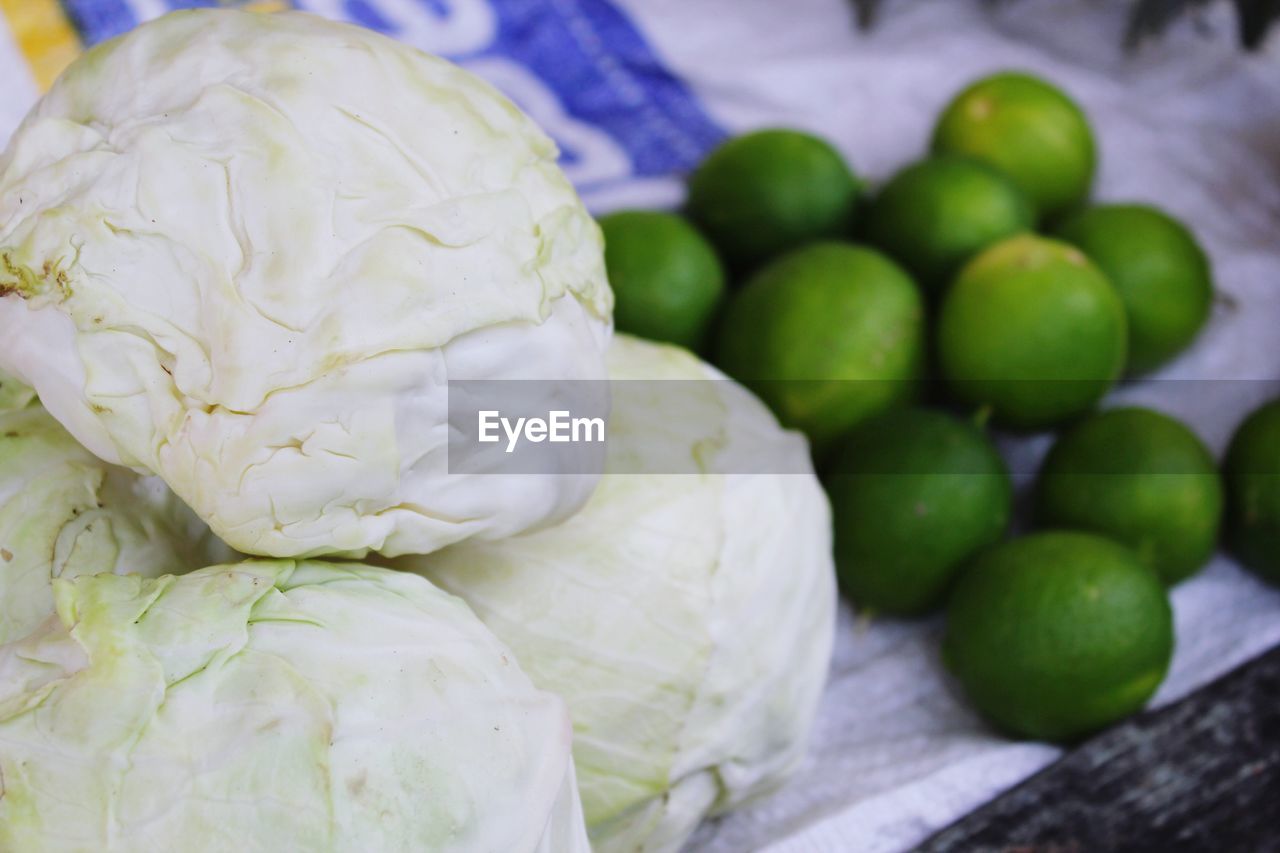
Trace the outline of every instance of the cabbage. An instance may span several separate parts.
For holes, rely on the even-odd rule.
[[[555,144],[505,98],[472,74],[375,33],[300,13],[267,15],[221,9],[173,13],[94,48],[73,63],[17,130],[0,161],[0,367],[35,387],[47,409],[99,458],[161,476],[225,541],[243,552],[285,557],[338,553],[424,553],[470,537],[500,537],[566,517],[587,499],[600,472],[568,468],[575,476],[448,475],[447,381],[453,379],[603,379],[612,305],[598,229],[557,165]]]
[[[560,699],[534,689],[508,652],[460,601],[411,575],[353,565],[260,561],[150,579],[106,574],[56,580],[57,614],[38,633],[0,648],[0,849],[18,851],[493,851],[571,853],[588,850],[573,779],[568,716]]]
[[[0,372],[0,412],[23,408],[30,404],[35,398],[34,390],[4,372]]]
[[[704,815],[720,813],[776,788],[800,760],[829,664],[836,612],[829,506],[810,468],[806,443],[799,434],[783,431],[768,410],[739,386],[725,382],[644,383],[618,395],[610,426],[606,475],[584,510],[558,527],[497,542],[467,542],[426,557],[395,560],[466,599],[490,628],[510,645],[535,683],[566,698],[576,726],[574,753],[589,830],[597,851],[677,850]],[[618,336],[609,354],[612,379],[723,379],[685,351]],[[743,448],[756,448],[773,456],[775,474],[732,473],[744,469],[721,463]],[[705,473],[626,473],[641,470],[682,470],[686,463]]]
[[[0,413],[0,644],[24,636],[53,613],[52,578],[99,572],[133,573],[154,577],[179,567],[187,569],[227,559],[233,554],[155,477],[142,478],[128,470],[103,463],[78,444],[38,405]]]

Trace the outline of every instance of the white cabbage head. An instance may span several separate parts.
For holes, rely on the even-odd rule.
[[[562,700],[535,689],[511,655],[462,602],[412,575],[354,565],[259,561],[152,579],[104,574],[56,581],[57,615],[29,637],[0,648],[0,776],[0,849],[55,851],[471,851],[525,853],[589,853],[570,758],[570,723]]]
[[[25,636],[54,612],[52,579],[104,572],[133,573],[150,577],[227,560],[234,555],[157,477],[141,477],[129,470],[104,463],[82,447],[37,404],[0,413],[0,644]]]
[[[574,755],[592,842],[599,853],[677,850],[706,815],[720,813],[776,788],[801,759],[829,664],[836,611],[829,505],[810,468],[806,442],[799,434],[783,431],[769,411],[745,390],[725,379],[689,394],[689,382],[672,384],[669,394],[653,381],[625,394],[630,405],[615,407],[610,424],[605,478],[583,511],[558,527],[497,542],[466,542],[432,555],[397,560],[466,599],[495,633],[510,645],[535,683],[566,698],[575,724]],[[685,351],[617,336],[610,351],[610,378],[617,380],[722,380],[723,376]],[[683,461],[712,470],[717,456],[729,456],[743,448],[764,449],[790,474],[637,474],[638,461],[659,451],[672,471]]]
[[[599,471],[540,476],[448,475],[447,381],[451,379],[603,379],[612,305],[598,229],[556,163],[557,149],[535,124],[489,85],[455,66],[370,31],[299,13],[265,15],[223,9],[173,13],[90,50],[68,69],[22,123],[0,160],[0,367],[35,387],[47,409],[100,458],[161,476],[225,541],[243,552],[276,556],[424,553],[472,536],[501,537],[566,517],[588,498]]]

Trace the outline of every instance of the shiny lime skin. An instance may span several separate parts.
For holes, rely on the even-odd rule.
[[[825,480],[833,509],[837,570],[842,588],[859,608],[904,617],[924,614],[940,605],[960,564],[975,551],[1000,539],[1009,522],[1012,493],[1009,477],[1001,457],[986,435],[972,424],[936,410],[908,408],[885,412],[859,425],[841,441]]]
[[[1214,293],[1209,260],[1191,232],[1181,223],[1151,206],[1119,204],[1092,207],[1070,217],[1056,229],[1057,236],[1081,249],[1108,277],[1125,303],[1129,332],[1128,372],[1144,373],[1162,364],[1190,345],[1208,318]]]
[[[1011,179],[986,164],[970,158],[948,155],[925,159],[899,172],[884,185],[865,216],[865,234],[868,240],[902,264],[930,293],[939,293],[966,261],[988,246],[1008,236],[1032,230],[1035,215],[1029,200]]]
[[[730,139],[711,152],[689,178],[687,212],[719,250],[732,269],[743,273],[778,255],[812,241],[842,236],[850,232],[861,192],[860,184],[841,155],[827,142],[815,136],[794,130],[773,129],[754,132]]]
[[[1104,275],[1074,247],[1042,237],[1022,234],[992,246],[966,265],[942,298],[936,328],[938,365],[954,395],[960,400],[990,409],[997,419],[1014,428],[1035,429],[1051,426],[1089,411],[1121,375],[1126,355],[1126,324],[1123,303]]]
[[[1224,461],[1224,470],[1228,500],[1227,542],[1229,547],[1245,566],[1270,583],[1280,585],[1280,398],[1256,410],[1238,428],[1231,442]]]
[[[625,211],[603,217],[599,222],[606,240],[605,259],[610,283],[615,297],[614,319],[617,330],[650,339],[674,343],[696,351],[702,346],[709,327],[723,299],[726,287],[724,270],[712,247],[690,223],[678,215],[655,211]]]
[[[1179,582],[1199,570],[1212,554],[1216,546],[1223,510],[1223,488],[1214,458],[1198,437],[1182,423],[1164,414],[1143,408],[1121,408],[1090,415],[1061,436],[1047,455],[1036,486],[1037,519],[1045,526],[1085,530],[1104,535],[1127,545],[1168,584]]]
[[[1174,647],[1172,612],[1166,592],[1158,577],[1122,545],[1087,533],[1045,531],[988,548],[972,560],[959,577],[948,604],[944,658],[974,706],[1000,729],[1019,737],[1068,742],[1084,737],[1141,709],[1165,677]]]
[[[913,396],[924,359],[924,310],[922,297],[910,277],[889,259],[872,249],[845,243],[817,243],[789,253],[765,267],[731,297],[720,325],[715,361],[724,371],[753,389],[775,412],[785,425],[805,431],[819,451],[864,419]]]
[[[1029,74],[1009,70],[976,81],[959,93],[945,108],[933,130],[932,152],[960,154],[983,160],[1009,175],[1027,194],[1041,217],[1053,216],[1088,198],[1096,166],[1096,148],[1091,128],[1081,108],[1056,86]]]

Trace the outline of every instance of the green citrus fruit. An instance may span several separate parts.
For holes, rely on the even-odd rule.
[[[1271,583],[1280,585],[1280,399],[1255,410],[1237,429],[1227,452],[1224,465],[1228,501],[1227,540],[1232,551],[1246,566]]]
[[[786,425],[804,430],[819,449],[867,417],[911,397],[923,363],[923,301],[913,281],[896,264],[874,250],[849,244],[819,242],[788,254],[767,265],[730,298],[721,325],[716,349],[718,366],[759,393]]]
[[[1007,173],[1025,191],[1041,216],[1053,215],[1087,198],[1095,170],[1096,155],[1093,135],[1084,113],[1064,92],[1045,81],[1025,73],[1003,72],[978,80],[959,93],[942,112],[934,131],[932,142],[933,152],[963,154],[982,160]]]
[[[866,216],[866,237],[897,260],[930,291],[939,293],[965,261],[989,245],[1009,236],[1032,229],[1035,213],[1024,193],[1004,174],[979,161],[959,156],[940,156],[924,160],[900,171],[883,187]]]
[[[943,297],[937,323],[937,356],[940,368],[954,394],[962,400],[989,408],[999,420],[1018,428],[1042,428],[1089,410],[1108,390],[1123,370],[1126,348],[1126,328],[1123,304],[1106,277],[1073,246],[1040,237],[1022,234],[990,247],[965,266]]]
[[[725,292],[724,271],[713,249],[691,224],[677,215],[654,211],[626,211],[604,217],[599,221],[606,240],[605,257],[609,280],[615,296],[614,320],[618,330],[655,340],[671,342],[696,351],[701,345]]]
[[[730,139],[711,152],[689,179],[687,210],[735,270],[748,270],[775,256],[811,241],[844,235],[850,230],[861,187],[839,152],[821,138],[793,130],[765,130]]]
[[[1085,736],[1140,709],[1159,686],[1168,668],[1174,644],[1172,613],[1166,592],[1158,577],[1125,546],[1087,533],[1042,532],[993,547],[976,556],[959,577],[948,604],[944,658],[977,709],[1000,728],[1016,736],[1067,742]]]
[[[1068,219],[1056,230],[1059,237],[1079,247],[1109,278],[1125,303],[1129,329],[1129,372],[1146,372],[1171,358],[1191,343],[1209,316],[1213,293],[1209,261],[1189,230],[1182,223],[1151,207],[1140,205],[1107,205],[1090,208]]]
[[[986,436],[976,426],[938,411],[911,408],[885,412],[861,424],[840,442],[827,483],[833,509],[837,570],[842,587],[858,606],[904,617],[926,613],[941,602],[960,563],[978,549],[1002,537],[1010,516],[1011,486],[1005,464]]]
[[[1110,537],[1132,548],[1143,562],[1158,573],[1166,585],[1181,581],[1202,567],[1214,551],[1222,515],[1223,489],[1213,456],[1196,435],[1179,421],[1149,409],[1123,408],[1091,415],[1062,435],[1046,457],[1036,488],[1037,516],[1046,526],[1086,530]]]

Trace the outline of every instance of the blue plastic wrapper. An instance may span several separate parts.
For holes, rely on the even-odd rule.
[[[725,133],[709,116],[684,81],[673,73],[624,8],[607,0],[338,0],[216,2],[195,0],[22,0],[6,13],[22,53],[41,88],[78,52],[168,11],[205,6],[236,6],[266,11],[293,8],[368,27],[455,62],[494,83],[533,117],[559,144],[563,168],[589,204],[625,184],[630,194],[646,181],[665,182],[667,178],[687,172]],[[655,198],[672,196],[669,186]]]

